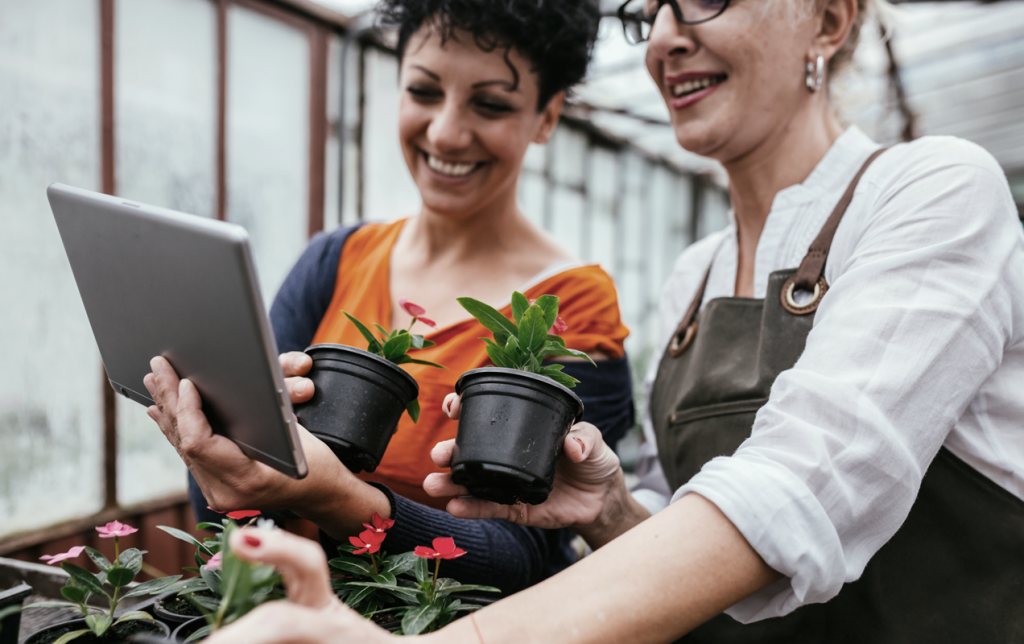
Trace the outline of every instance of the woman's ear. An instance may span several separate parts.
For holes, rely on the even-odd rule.
[[[829,60],[842,46],[850,32],[857,16],[858,8],[858,0],[825,0],[819,15],[820,23],[820,30],[814,41],[816,51]]]
[[[537,144],[545,144],[549,141],[558,122],[563,108],[565,97],[565,92],[561,91],[553,96],[541,112],[541,119],[534,137],[531,142]]]

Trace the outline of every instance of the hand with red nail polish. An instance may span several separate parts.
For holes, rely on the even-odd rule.
[[[523,525],[549,529],[567,527],[584,537],[591,546],[596,548],[648,517],[649,513],[633,500],[627,489],[617,455],[603,440],[599,429],[588,423],[579,423],[572,428],[566,437],[552,492],[543,504],[507,506],[473,498],[455,498],[448,503],[447,509],[453,516],[469,519],[499,518]],[[433,497],[466,497],[468,490],[453,483],[449,473],[435,473],[427,476],[423,484],[424,490]],[[431,452],[431,459],[438,468],[449,468],[455,441],[449,440],[437,444]],[[451,401],[458,410],[458,398],[453,393],[445,401],[445,409]]]

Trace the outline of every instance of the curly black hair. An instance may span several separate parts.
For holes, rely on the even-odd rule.
[[[444,43],[455,37],[458,30],[472,34],[476,45],[486,52],[505,48],[505,59],[513,73],[515,86],[519,83],[519,74],[507,55],[514,48],[530,60],[539,78],[538,110],[542,110],[557,92],[569,89],[584,78],[597,35],[600,18],[597,0],[381,0],[376,9],[380,26],[397,28],[398,36],[397,51],[400,61],[412,35],[426,23],[431,23]]]

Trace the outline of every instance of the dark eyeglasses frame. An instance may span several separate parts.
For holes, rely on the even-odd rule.
[[[632,0],[626,0],[619,8],[617,13],[622,25],[627,41],[637,44],[646,40],[642,35],[642,22],[652,26],[657,15],[665,4],[669,5],[677,22],[684,24],[699,24],[713,19],[719,16],[728,8],[730,0],[725,0],[717,13],[708,17],[697,20],[689,20],[684,17],[677,0],[658,0],[658,10],[650,17],[645,17],[642,11],[640,12],[627,13],[626,8]],[[629,32],[629,23],[636,25],[636,37]]]

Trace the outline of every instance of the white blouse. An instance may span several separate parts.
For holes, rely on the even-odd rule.
[[[929,464],[942,445],[1012,494],[1024,499],[1024,234],[1004,174],[993,158],[977,145],[952,137],[927,137],[887,150],[865,173],[835,236],[824,272],[830,287],[818,309],[804,352],[793,368],[780,374],[747,439],[733,456],[715,458],[672,496],[674,501],[693,491],[715,503],[770,566],[786,577],[728,609],[742,623],[787,614],[803,604],[825,602],[861,575],[868,561],[899,528],[909,513]],[[839,138],[805,181],[777,193],[756,251],[753,297],[764,298],[769,272],[796,267],[856,172],[878,145],[853,126]],[[711,270],[704,300],[733,295],[738,260],[735,224],[689,247],[676,262],[661,299],[662,350],[689,304],[710,263]],[[655,459],[648,457],[647,488],[668,490]],[[654,456],[655,441],[649,416],[645,421],[647,457]],[[648,489],[634,493],[647,506],[657,508],[656,496]],[[648,373],[648,396],[657,364]]]

